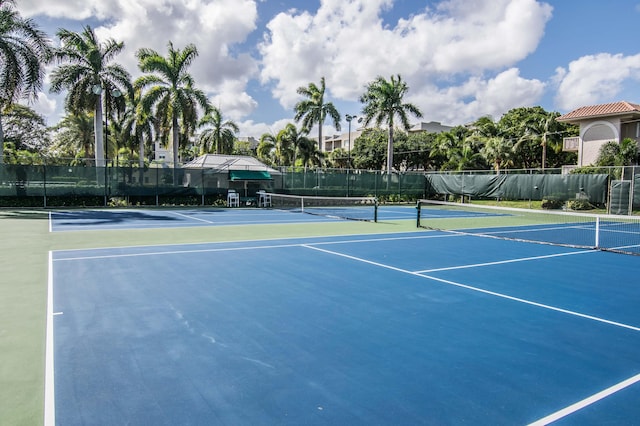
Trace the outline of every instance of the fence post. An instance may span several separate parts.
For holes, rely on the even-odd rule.
[[[47,184],[46,179],[47,181],[46,168],[46,163],[43,162],[43,207],[46,208],[47,206],[47,192],[46,187],[47,189]]]

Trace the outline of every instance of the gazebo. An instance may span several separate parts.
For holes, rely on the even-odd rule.
[[[205,154],[183,165],[183,169],[188,170],[185,174],[186,185],[199,185],[203,183],[209,187],[214,186],[220,188],[235,189],[244,199],[255,198],[257,190],[266,190],[271,191],[274,185],[274,180],[281,179],[282,174],[277,170],[270,167],[255,158],[249,156],[233,155]]]

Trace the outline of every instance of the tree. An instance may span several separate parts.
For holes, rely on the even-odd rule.
[[[492,118],[488,116],[484,116],[475,121],[472,126],[472,133],[468,139],[478,142],[481,146],[480,153],[488,163],[492,165],[498,175],[502,166],[513,165],[513,144],[512,140],[505,137],[507,133],[501,122],[494,122]]]
[[[302,120],[302,126],[309,132],[314,125],[318,125],[318,146],[320,151],[322,148],[322,130],[324,122],[327,116],[330,117],[336,130],[340,132],[341,128],[340,123],[341,119],[339,114],[333,103],[324,101],[325,89],[325,78],[322,76],[319,87],[313,83],[309,83],[308,87],[299,87],[296,92],[306,98],[295,105],[294,109],[296,113],[294,119],[297,122]]]
[[[494,136],[484,140],[484,145],[481,149],[481,153],[487,161],[488,163],[492,164],[497,174],[500,174],[500,167],[513,163],[512,157],[513,155],[513,144],[502,136]]]
[[[408,117],[409,112],[418,118],[422,117],[421,111],[414,105],[410,103],[403,103],[403,98],[408,90],[408,86],[402,79],[400,75],[391,76],[390,82],[380,76],[376,78],[373,82],[369,83],[364,94],[360,98],[360,102],[364,104],[363,110],[364,118],[363,126],[366,127],[371,121],[375,120],[376,126],[386,123],[388,130],[387,159],[387,173],[390,174],[393,166],[393,148],[394,122],[396,115],[406,131],[410,128]]]
[[[314,166],[322,166],[325,158],[324,153],[319,150],[317,144],[312,140],[306,137],[301,137],[298,142],[298,151],[300,158],[303,167]]]
[[[154,108],[153,114],[159,121],[161,130],[164,134],[166,141],[166,133],[170,131],[173,150],[174,168],[179,162],[179,148],[181,143],[186,145],[187,137],[180,138],[181,129],[183,136],[187,136],[197,127],[198,107],[207,112],[211,107],[204,92],[196,88],[193,77],[187,72],[189,67],[198,55],[195,45],[189,44],[182,50],[174,48],[173,44],[169,41],[167,57],[163,57],[155,50],[143,48],[136,53],[139,63],[140,70],[148,74],[142,76],[136,80],[135,87],[141,89],[148,89],[141,100],[143,110],[147,113],[151,113]]]
[[[197,127],[202,127],[210,125],[211,127],[205,129],[199,136],[200,154],[215,152],[219,154],[232,154],[236,138],[235,134],[240,130],[238,126],[233,120],[224,120],[221,112],[218,108],[212,107],[200,121]]]
[[[558,139],[560,133],[560,124],[555,119],[561,115],[558,112],[548,113],[540,107],[536,107],[523,123],[524,134],[521,138],[522,141],[529,140],[536,142],[542,148],[541,165],[542,170],[544,170],[547,162],[547,147],[550,139],[554,137]],[[517,150],[518,144],[515,145]]]
[[[634,165],[638,163],[639,152],[637,143],[632,138],[625,138],[619,143],[612,141],[607,142],[600,147],[599,155],[596,161],[596,166],[627,166]]]
[[[280,152],[286,164],[296,166],[297,157],[299,149],[303,144],[307,148],[307,152],[312,153],[316,150],[310,150],[309,146],[314,144],[306,137],[307,129],[298,130],[294,124],[290,123],[276,135],[276,140],[280,147]]]
[[[30,19],[24,19],[15,8],[15,0],[0,0],[0,119],[6,108],[22,99],[34,100],[42,87],[44,75],[44,66],[49,61],[51,53],[50,42],[43,31],[38,29],[34,22]],[[0,120],[0,163],[3,163],[4,137],[3,128]]]
[[[77,165],[84,162],[86,166],[90,162],[89,158],[93,153],[92,145],[95,139],[94,130],[94,120],[93,113],[81,112],[74,114],[67,114],[54,129],[54,139],[52,151],[59,157],[66,158],[73,158],[71,165]]]
[[[144,111],[141,104],[141,98],[142,94],[140,89],[136,89],[131,96],[128,97],[127,104],[127,108],[124,114],[122,128],[123,139],[130,139],[138,149],[138,156],[139,166],[142,170],[144,166],[145,150],[145,146],[149,146],[153,143],[156,126],[156,122],[155,117],[148,112]]]
[[[5,110],[5,114],[0,117],[0,122],[4,132],[5,143],[11,142],[17,150],[28,150],[32,152],[40,152],[48,148],[50,141],[49,134],[44,117],[36,112],[30,107],[18,104],[13,104]]]
[[[111,63],[115,57],[124,49],[124,43],[109,39],[104,43],[100,43],[93,29],[89,26],[85,26],[82,33],[77,33],[62,29],[58,31],[57,35],[61,42],[62,46],[54,51],[54,57],[60,65],[52,72],[50,90],[54,93],[59,93],[64,89],[68,90],[65,102],[66,110],[72,113],[77,113],[94,110],[95,156],[96,167],[105,166],[103,122],[103,103],[108,111],[120,110],[124,109],[124,99],[120,94],[131,91],[130,74],[120,65]]]
[[[341,168],[345,169],[348,168],[352,168],[349,162],[350,154],[343,148],[337,148],[330,152],[327,158],[330,167],[337,168]]]
[[[354,140],[354,148],[351,155],[354,167],[361,169],[380,170],[383,168],[385,160],[385,149],[388,139],[386,132],[378,128],[366,128],[359,137]]]
[[[440,157],[446,159],[440,168],[444,170],[462,170],[479,169],[484,166],[482,156],[479,151],[480,142],[474,138],[469,129],[463,126],[457,126],[449,131],[438,134],[431,155],[435,157]]]
[[[259,159],[271,165],[279,165],[279,164],[276,152],[276,136],[270,133],[264,133],[260,138],[259,143],[256,150],[257,155]]]

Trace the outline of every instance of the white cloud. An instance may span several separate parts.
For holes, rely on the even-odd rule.
[[[27,16],[42,15],[82,20],[94,26],[100,39],[112,38],[125,42],[125,51],[115,59],[136,77],[139,73],[134,53],[141,47],[153,48],[165,56],[169,40],[179,49],[191,42],[197,46],[199,55],[190,68],[198,86],[206,91],[213,103],[221,108],[225,116],[237,122],[243,135],[259,135],[293,120],[282,118],[269,125],[246,119],[259,108],[258,93],[250,90],[259,81],[287,111],[281,115],[293,115],[292,107],[299,98],[295,89],[326,77],[327,97],[339,107],[345,103],[356,114],[355,106],[367,83],[379,75],[387,77],[400,73],[410,88],[409,99],[423,110],[425,120],[436,120],[451,124],[469,121],[486,114],[500,114],[513,107],[535,103],[542,95],[544,82],[522,78],[516,64],[536,49],[553,9],[541,0],[474,0],[472,8],[467,0],[448,0],[437,3],[431,8],[416,6],[413,14],[393,22],[382,18],[397,0],[321,0],[319,9],[308,11],[289,10],[272,17],[258,17],[257,0],[115,0],[106,2],[95,0],[20,0],[20,10]],[[260,20],[268,21],[264,38],[258,47],[243,45],[254,33]]]
[[[107,1],[89,0],[85,1],[51,0],[47,2],[28,0],[20,3],[21,11],[27,16],[37,14],[52,17],[61,17],[82,20],[87,18],[101,41],[111,38],[125,43],[125,50],[114,60],[123,65],[135,78],[140,74],[134,52],[143,47],[153,49],[165,57],[169,40],[173,42],[174,48],[182,49],[188,44],[193,44],[197,47],[199,55],[189,69],[198,87],[214,95],[224,109],[228,102],[234,116],[241,111],[249,114],[256,106],[256,101],[245,91],[249,80],[256,76],[258,69],[255,59],[245,53],[235,53],[234,46],[245,41],[256,28],[257,8],[254,0],[140,0],[133,2],[127,0]]]
[[[270,124],[264,123],[257,123],[252,120],[237,122],[241,130],[238,136],[252,136],[258,140],[264,134],[270,134],[275,135],[288,124],[293,122],[292,118],[289,119],[281,119],[274,122]]]
[[[38,15],[44,15],[56,18],[65,18],[79,20],[83,20],[92,17],[103,19],[109,15],[104,13],[105,3],[97,0],[50,0],[46,2],[39,0],[21,0],[18,5],[21,13],[26,17]]]
[[[543,82],[535,79],[531,80],[520,77],[518,68],[511,68],[490,79],[485,79],[478,77],[472,77],[458,85],[450,85],[443,89],[433,86],[424,89],[424,93],[410,96],[407,100],[421,107],[426,121],[440,121],[446,124],[463,124],[473,121],[481,116],[488,115],[498,118],[509,109],[522,106],[533,106],[542,96],[547,85]]]
[[[567,69],[558,67],[554,80],[558,86],[555,102],[562,110],[569,110],[582,106],[615,100],[622,90],[624,83],[630,79],[640,79],[640,55],[626,56],[619,54],[599,53],[601,54],[584,56],[570,63]]]
[[[257,13],[255,2],[251,0],[219,0],[214,2],[202,0],[179,1],[175,0],[165,0],[159,3],[155,0],[142,0],[137,2],[123,1],[114,9],[113,24],[102,27],[96,30],[101,39],[109,37],[126,42],[127,53],[118,58],[129,69],[134,73],[137,69],[137,63],[134,54],[141,47],[151,48],[166,56],[168,41],[172,42],[175,48],[183,49],[187,44],[194,44],[198,49],[199,55],[190,69],[198,85],[208,91],[216,91],[221,89],[227,80],[246,82],[257,72],[257,67],[252,58],[247,54],[235,55],[231,53],[233,45],[243,42],[256,27]]]
[[[285,108],[291,108],[297,100],[296,88],[325,76],[330,94],[342,100],[354,100],[361,94],[366,84],[378,75],[401,74],[413,89],[419,90],[453,75],[479,75],[488,70],[498,70],[513,65],[534,51],[543,35],[545,23],[551,18],[551,6],[532,0],[477,0],[471,9],[466,1],[454,0],[440,3],[435,10],[425,10],[400,21],[394,26],[384,25],[380,17],[383,9],[390,6],[392,2],[380,0],[324,0],[316,14],[290,12],[278,14],[268,25],[269,33],[260,48],[263,57],[261,81],[273,83],[272,93]]]

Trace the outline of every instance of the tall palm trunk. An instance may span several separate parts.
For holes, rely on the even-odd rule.
[[[393,166],[393,124],[391,121],[389,124],[389,131],[387,151],[387,167],[386,171],[390,178]]]
[[[547,140],[547,134],[545,133],[542,138],[542,170],[545,170],[546,156],[546,149],[547,143],[546,138]]]
[[[3,164],[4,162],[4,158],[3,154],[4,148],[4,133],[1,121],[1,114],[0,116],[0,164]]]
[[[178,117],[174,114],[172,118],[172,136],[173,158],[173,164],[174,168],[177,168],[179,161],[179,132]]]
[[[173,156],[173,184],[176,185],[177,183],[177,178],[178,174],[177,170],[179,162],[179,135],[178,118],[174,113],[172,120],[172,134]]]

